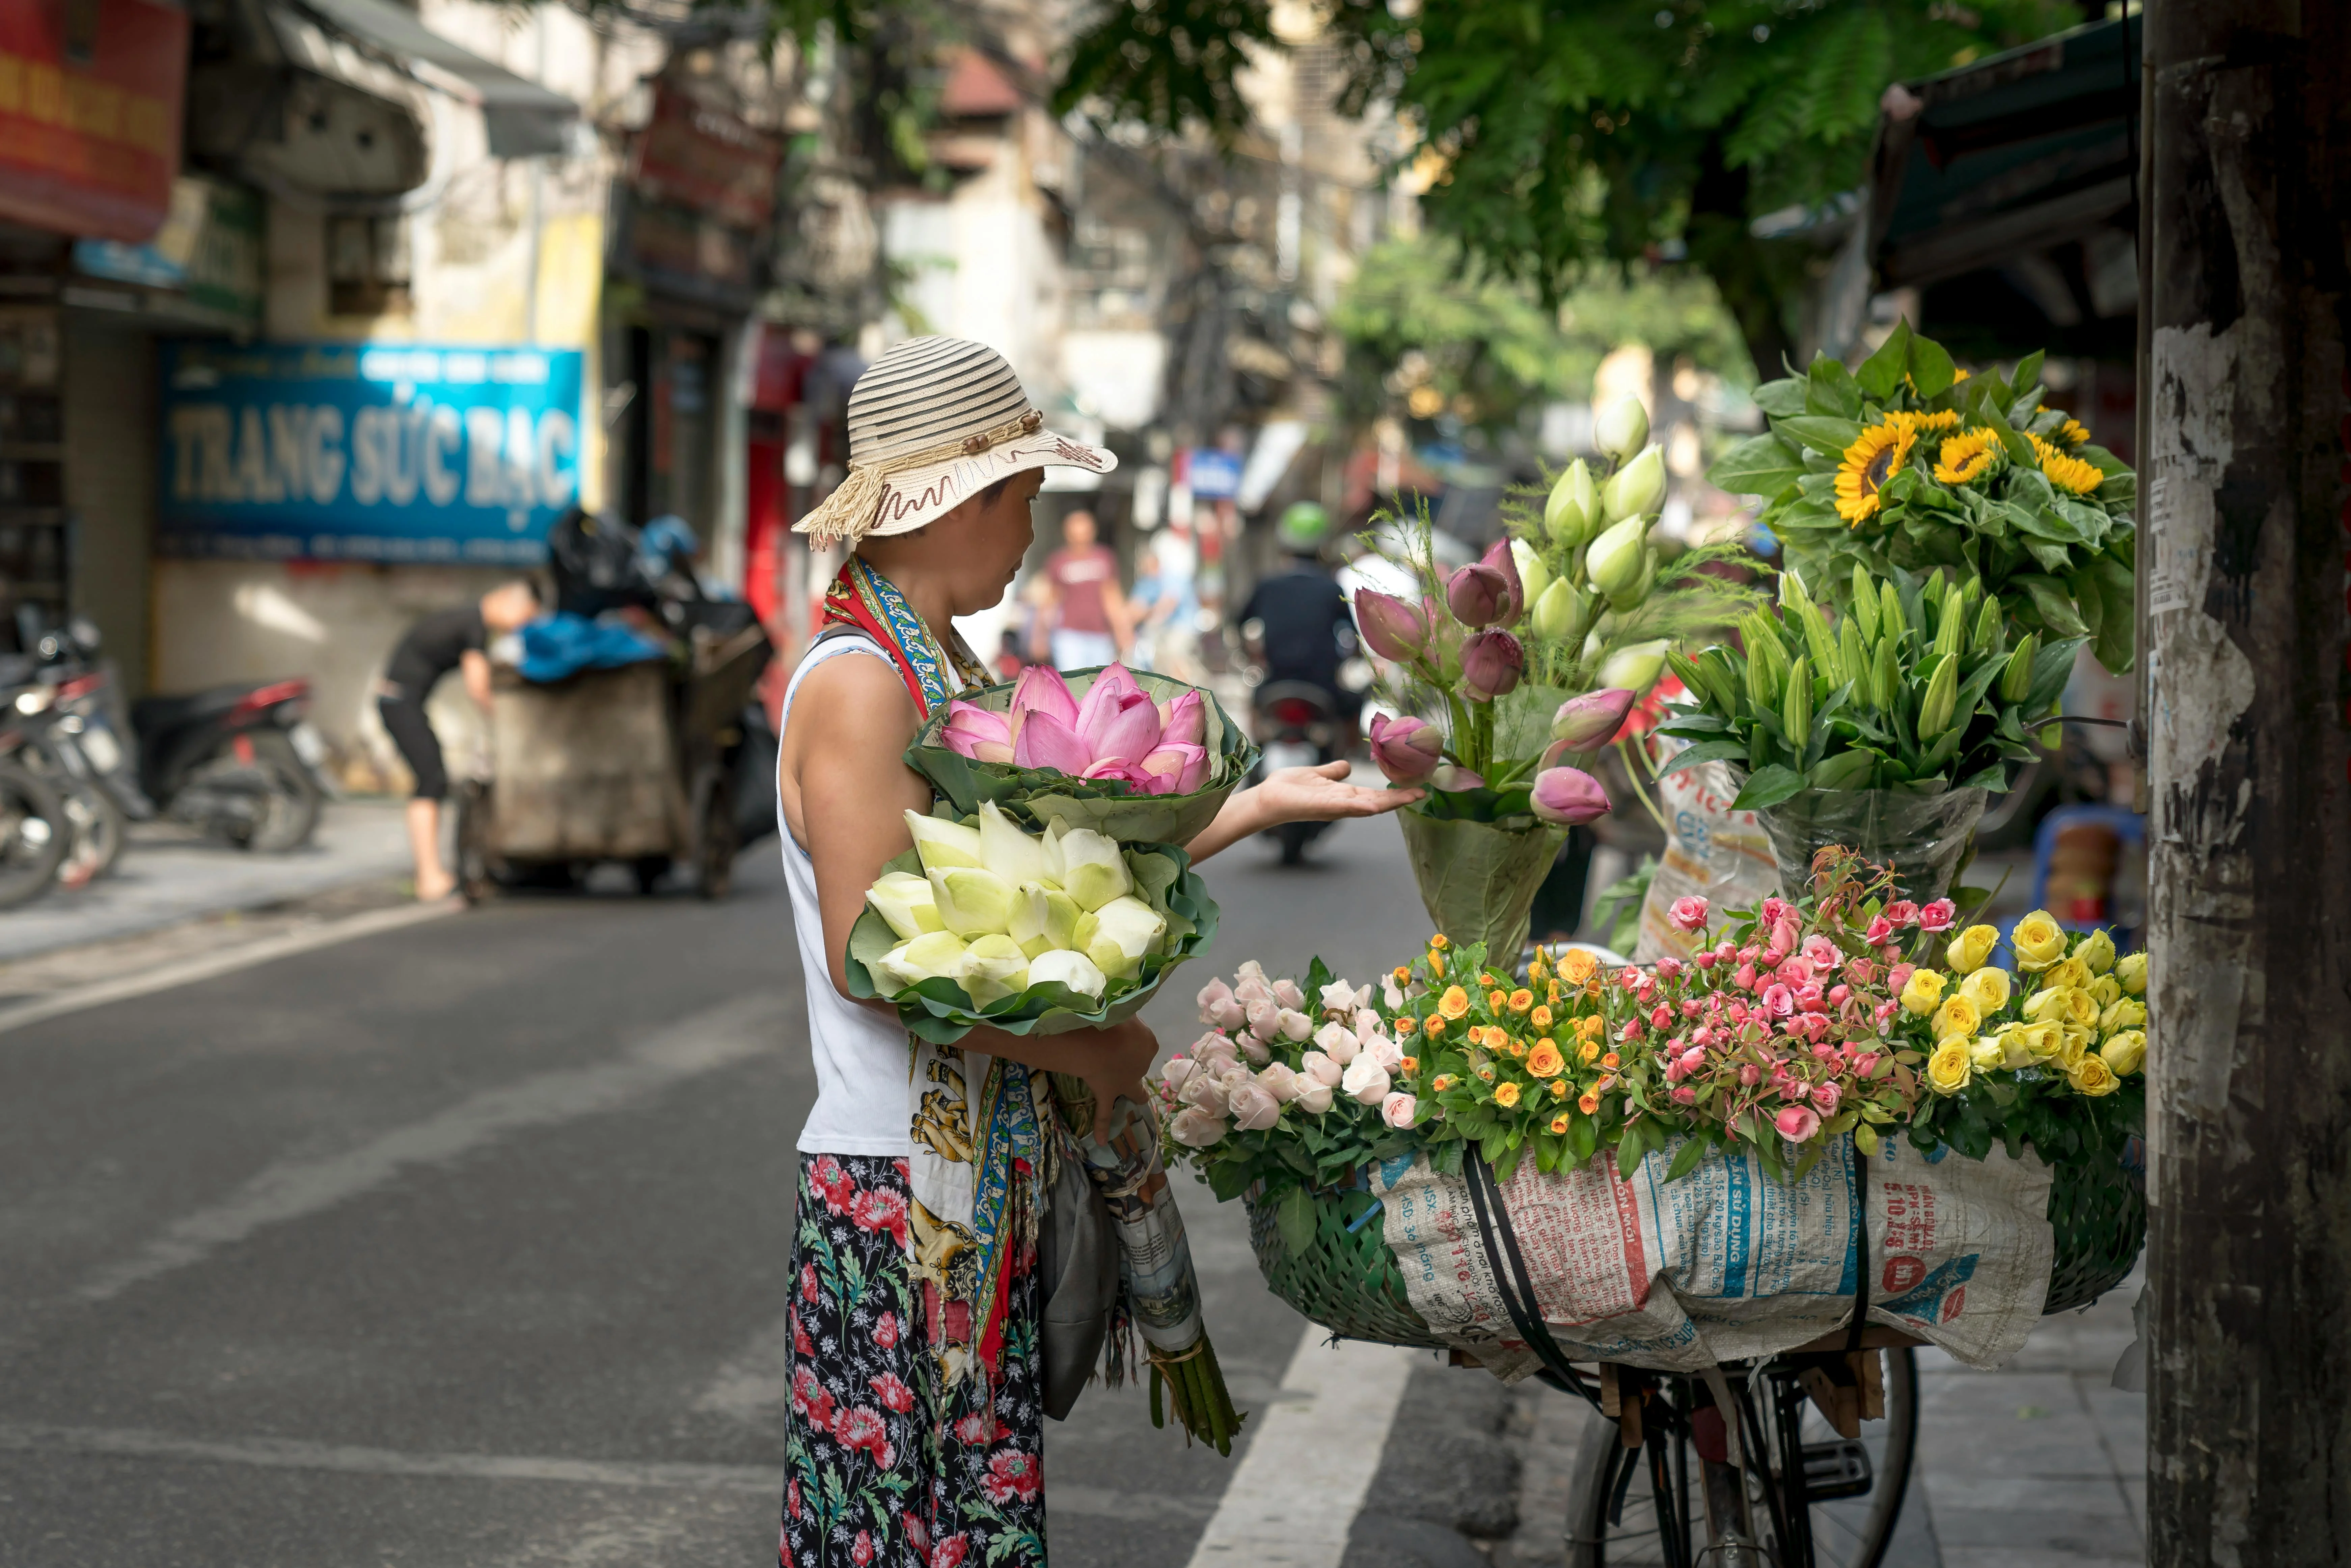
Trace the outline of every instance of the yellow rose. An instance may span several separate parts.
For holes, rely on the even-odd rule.
[[[2022,1015],[2027,1022],[2063,1021],[2071,1015],[2067,1000],[2071,993],[2069,988],[2046,988],[2025,998]]]
[[[1496,1103],[1505,1108],[1517,1106],[1520,1097],[1520,1087],[1516,1082],[1505,1081],[1495,1087],[1493,1098]]]
[[[1970,1047],[1970,1059],[1978,1071],[1987,1071],[2006,1066],[2005,1051],[2000,1040],[1991,1035],[1976,1039]]]
[[[1949,1095],[1966,1086],[1974,1071],[1969,1040],[1955,1037],[1943,1041],[1930,1056],[1928,1064],[1928,1074],[1930,1084],[1937,1092]]]
[[[2146,1050],[2146,1038],[2143,1030],[2132,1028],[2110,1036],[2101,1048],[2099,1055],[2117,1076],[2126,1076],[2138,1071],[2143,1064]]]
[[[2143,952],[2133,954],[2119,959],[2115,971],[2123,990],[2132,996],[2143,996],[2146,987],[2147,955]]]
[[[1972,1036],[1981,1022],[1980,1014],[1975,1004],[1962,992],[1946,998],[1933,1016],[1932,1030],[1937,1040]]]
[[[1983,966],[1998,942],[1998,931],[1989,925],[1977,925],[1966,928],[1951,940],[1947,950],[1947,960],[1955,970],[1972,971]]]
[[[2122,1030],[2143,1028],[2147,1021],[2147,1010],[2143,1002],[2130,998],[2119,998],[2105,1009],[2096,1021],[2102,1032],[2110,1033]]]
[[[2067,957],[2049,968],[2043,976],[2043,986],[2086,989],[2095,977],[2088,967],[2078,956]]]
[[[1994,967],[1979,967],[1960,983],[1959,993],[1974,1005],[1980,1017],[1989,1017],[2005,1009],[2011,998],[2011,980],[2006,971]]]
[[[2034,911],[2022,918],[2011,929],[2010,939],[2021,970],[2036,973],[2048,968],[2064,957],[2067,942],[2065,932],[2046,911]]]
[[[2074,956],[2082,960],[2094,976],[2104,976],[2113,967],[2116,960],[2116,952],[2110,936],[2103,927],[2095,930],[2076,947]]]
[[[1541,1079],[1555,1078],[1563,1069],[1564,1063],[1562,1055],[1553,1040],[1547,1037],[1539,1040],[1526,1060],[1527,1068],[1531,1074]]]
[[[2090,1028],[2068,1024],[2062,1027],[2063,1044],[2056,1061],[2068,1071],[2085,1055],[2091,1053],[2090,1049],[2096,1038]]]
[[[2089,993],[2095,1003],[2103,1009],[2120,998],[2123,993],[2119,983],[2111,973],[2098,976],[2092,985]]]
[[[2120,1079],[2106,1061],[2099,1055],[2087,1054],[2067,1068],[2067,1076],[2074,1088],[2085,1096],[2098,1097],[2115,1092],[2120,1086]]]
[[[1462,987],[1456,985],[1447,988],[1441,997],[1437,1009],[1445,1019],[1458,1020],[1466,1016],[1469,1007],[1469,999],[1466,991]]]
[[[2051,1060],[2063,1051],[2063,1032],[2055,1023],[2008,1023],[1999,1032],[2008,1066],[2019,1068]]]
[[[1904,989],[1900,999],[1903,1006],[1913,1014],[1923,1017],[1932,1014],[1940,1003],[1946,977],[1940,973],[1931,969],[1921,968],[1912,975]]]
[[[1598,960],[1593,954],[1582,948],[1571,948],[1560,957],[1556,966],[1560,975],[1572,985],[1581,986],[1589,980],[1598,967]]]

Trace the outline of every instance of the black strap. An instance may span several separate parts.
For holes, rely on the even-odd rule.
[[[1869,1281],[1870,1264],[1868,1232],[1870,1211],[1868,1197],[1868,1156],[1856,1144],[1854,1150],[1855,1179],[1858,1197],[1856,1225],[1856,1277],[1855,1308],[1845,1347],[1848,1354],[1860,1350],[1870,1297]]]
[[[1536,1310],[1536,1294],[1504,1205],[1498,1182],[1476,1147],[1466,1151],[1464,1170],[1483,1246],[1501,1299],[1514,1326],[1547,1370],[1573,1387],[1581,1382]],[[1510,1270],[1506,1273],[1497,1242],[1508,1255]]]

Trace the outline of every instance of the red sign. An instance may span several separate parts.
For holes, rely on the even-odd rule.
[[[186,11],[158,0],[8,0],[0,5],[0,216],[72,235],[134,243],[150,240],[168,215],[173,181],[178,172],[190,24]]]
[[[634,183],[651,199],[695,210],[738,228],[755,231],[764,229],[773,212],[776,181],[784,150],[780,140],[662,84],[657,88],[653,118],[638,140]]]

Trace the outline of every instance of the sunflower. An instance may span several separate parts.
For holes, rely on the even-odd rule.
[[[1935,479],[1948,485],[1965,485],[1984,477],[1997,463],[2002,450],[1994,433],[1987,427],[1978,427],[1947,437],[1942,443],[1933,472]]]
[[[2068,451],[2077,451],[2088,443],[2091,434],[2085,426],[2070,416],[2065,416],[2052,434],[2055,441]],[[2052,412],[2046,404],[2036,406],[2036,413]]]
[[[1902,469],[1917,438],[1914,430],[1887,421],[1865,429],[1858,439],[1846,448],[1835,477],[1836,508],[1841,517],[1856,527],[1880,510],[1879,492],[1885,484]]]
[[[1959,423],[1959,415],[1954,411],[1943,410],[1930,413],[1911,411],[1889,411],[1883,415],[1884,423],[1904,428],[1919,434],[1956,429]]]
[[[2038,457],[2042,472],[2056,487],[2075,495],[2085,495],[2096,489],[2103,481],[2104,474],[2090,463],[2068,454],[2041,436],[2028,436]]]

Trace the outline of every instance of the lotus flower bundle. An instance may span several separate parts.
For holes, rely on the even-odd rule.
[[[967,758],[1093,779],[1117,779],[1140,793],[1189,795],[1205,786],[1214,760],[1207,746],[1203,693],[1191,689],[1169,701],[1155,701],[1123,665],[1113,664],[1102,670],[1081,700],[1056,670],[1042,665],[1027,668],[1017,682],[1008,708],[1002,713],[969,701],[952,701],[942,737],[946,747]]]
[[[983,802],[971,823],[905,813],[915,849],[894,862],[867,892],[868,911],[852,935],[851,959],[874,993],[898,1002],[912,1026],[943,1019],[958,1033],[976,1020],[1045,1032],[1105,1022],[1127,1002],[1138,1003],[1166,967],[1204,944],[1214,926],[1215,908],[1186,872],[1181,852],[1165,845],[1125,847],[1100,832],[1052,824],[1042,833],[1025,829],[992,802]]]

